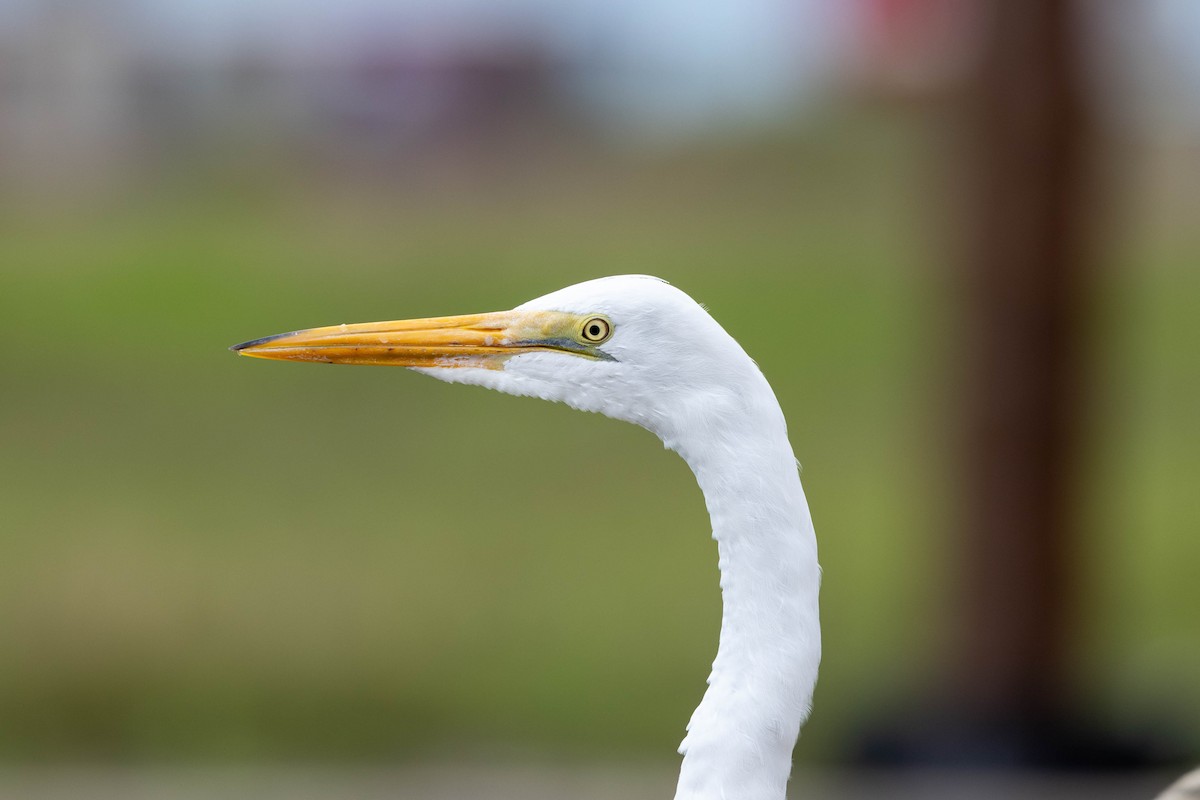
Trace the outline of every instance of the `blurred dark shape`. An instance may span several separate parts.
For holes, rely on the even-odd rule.
[[[564,67],[539,43],[531,38],[475,50],[451,47],[437,52],[395,52],[390,48],[354,48],[353,56],[318,78],[310,104],[325,129],[325,147],[318,147],[343,166],[364,168],[367,175],[381,165],[434,166],[441,175],[501,168],[516,159],[525,163],[550,141],[565,139],[571,127],[562,98],[555,93],[555,78]],[[349,155],[354,153],[358,164],[345,164]]]
[[[489,53],[448,53],[433,57],[419,58],[393,55],[386,50],[375,52],[367,51],[341,75],[341,86],[327,98],[339,118],[350,127],[424,127],[428,136],[437,138],[461,132],[472,139],[482,130],[505,130],[547,113],[548,77],[554,71],[549,59],[532,43],[526,47],[518,46]],[[424,125],[413,125],[419,119]]]
[[[965,250],[958,282],[961,289],[958,459],[962,471],[957,606],[953,611],[949,678],[920,716],[868,737],[863,752],[870,761],[968,766],[1097,769],[1140,768],[1169,757],[1164,746],[1145,737],[1108,735],[1101,723],[1082,714],[1073,657],[1078,613],[1076,576],[1084,549],[1075,491],[1079,484],[1089,286],[1095,276],[1094,221],[1101,188],[1093,166],[1094,126],[1085,83],[1082,9],[1069,0],[998,0],[987,5],[982,50],[962,108],[966,135]]]

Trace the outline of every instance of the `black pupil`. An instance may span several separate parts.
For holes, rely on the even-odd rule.
[[[594,324],[589,327],[589,334],[594,337],[599,337],[601,332],[600,326]]]

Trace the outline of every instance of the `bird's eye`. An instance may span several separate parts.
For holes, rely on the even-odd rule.
[[[595,316],[585,320],[582,326],[581,332],[583,340],[592,344],[598,344],[607,340],[612,334],[612,325],[605,317]]]

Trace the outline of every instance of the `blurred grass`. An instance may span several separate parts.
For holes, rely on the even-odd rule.
[[[11,344],[0,401],[0,754],[8,758],[387,758],[491,748],[669,756],[702,689],[720,620],[714,552],[700,494],[684,464],[637,428],[543,403],[439,384],[400,370],[333,369],[240,360],[224,349],[240,340],[313,325],[505,308],[577,280],[628,271],[660,274],[701,300],[761,364],[785,407],[822,543],[826,653],[815,715],[797,755],[830,758],[855,724],[918,686],[941,644],[954,491],[944,435],[953,300],[938,262],[935,152],[919,128],[891,121],[638,158],[605,154],[447,189],[434,179],[420,191],[286,177],[269,166],[232,178],[180,179],[173,190],[119,196],[102,211],[30,212],[10,204],[0,222],[0,331]],[[1092,525],[1083,555],[1088,604],[1079,635],[1083,693],[1128,720],[1158,706],[1200,718],[1194,487],[1200,476],[1195,358],[1200,245],[1184,236],[1168,248],[1130,236],[1100,288],[1089,482],[1082,492]]]

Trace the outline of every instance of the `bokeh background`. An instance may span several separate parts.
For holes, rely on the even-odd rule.
[[[343,0],[0,0],[0,335],[11,344],[0,375],[0,760],[18,772],[65,765],[260,764],[417,765],[506,764],[600,772],[600,784],[647,771],[666,797],[676,748],[715,651],[721,599],[703,500],[685,465],[644,432],[608,419],[384,369],[330,369],[238,359],[225,348],[244,339],[314,325],[501,309],[582,279],[625,272],[659,274],[703,302],[763,367],[785,410],[821,539],[826,653],[814,713],[797,750],[798,771],[850,764],[874,728],[932,692],[954,635],[960,473],[952,440],[960,316],[961,177],[969,132],[956,120],[988,23],[985,3],[926,0],[638,0]],[[1200,755],[1200,580],[1200,431],[1200,7],[1188,0],[1082,3],[1080,34],[1094,120],[1098,206],[1086,290],[1082,458],[1072,502],[1084,524],[1072,551],[1074,619],[1067,646],[1077,697],[1097,723],[1180,758]]]

